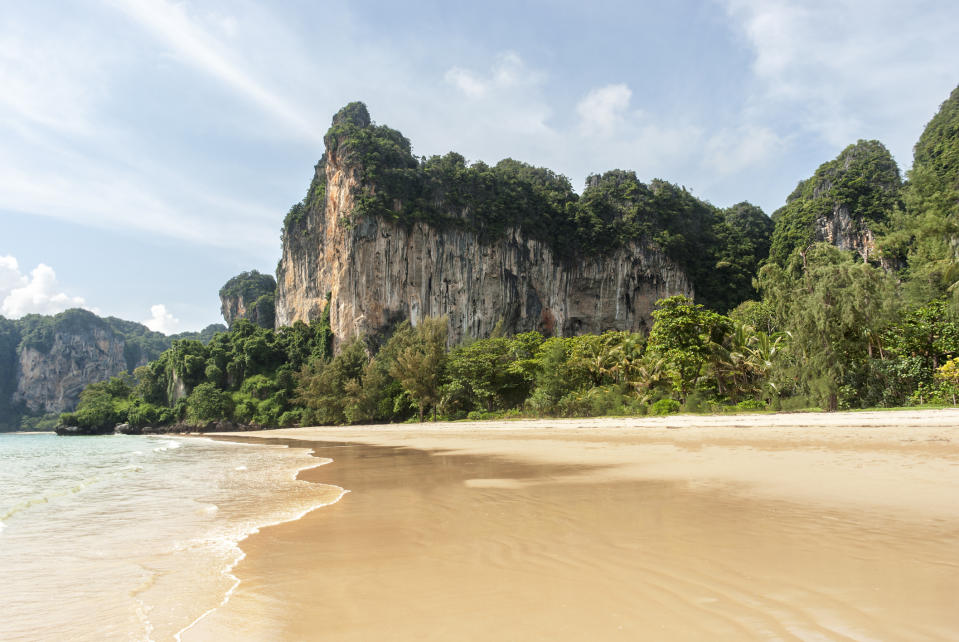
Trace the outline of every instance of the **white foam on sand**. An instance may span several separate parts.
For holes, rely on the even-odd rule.
[[[341,487],[330,484],[321,485],[333,489],[338,493],[334,499],[315,503],[291,515],[252,526],[238,533],[233,537],[223,537],[206,544],[216,547],[225,546],[230,548],[234,553],[233,558],[220,573],[231,581],[231,586],[225,593],[220,603],[204,612],[187,626],[177,632],[173,637],[178,642],[182,642],[182,636],[211,614],[226,605],[241,584],[241,580],[233,572],[237,566],[247,556],[240,546],[244,540],[266,528],[299,520],[317,509],[337,503],[350,491]],[[316,462],[297,469],[292,473],[292,479],[296,480],[300,473],[334,462],[331,458],[321,458]],[[247,468],[242,466],[238,468]]]

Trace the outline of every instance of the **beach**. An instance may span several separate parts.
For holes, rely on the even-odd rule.
[[[669,639],[819,639],[948,640],[959,633],[959,410],[544,420],[290,429],[221,435],[222,439],[262,441],[307,447],[333,463],[301,472],[301,479],[339,486],[349,491],[337,503],[314,510],[298,520],[263,529],[240,544],[246,556],[232,571],[240,582],[229,601],[183,634],[183,639],[488,640]]]

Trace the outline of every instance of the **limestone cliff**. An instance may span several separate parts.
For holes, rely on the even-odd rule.
[[[28,346],[20,350],[17,366],[17,387],[13,397],[14,403],[23,403],[30,412],[57,413],[72,409],[78,400],[80,393],[87,384],[107,379],[127,369],[128,365],[124,355],[125,341],[107,327],[92,326],[76,330],[54,332],[49,348]]]
[[[52,427],[49,416],[74,409],[81,391],[89,384],[128,372],[155,359],[177,339],[192,339],[208,342],[215,333],[227,330],[223,325],[211,325],[199,333],[189,332],[168,336],[150,330],[142,324],[110,317],[102,318],[86,310],[73,309],[51,316],[31,314],[16,320],[0,319],[0,431]]]
[[[449,341],[452,345],[467,337],[487,337],[498,324],[507,334],[535,330],[548,334],[568,335],[612,329],[647,330],[656,299],[676,294],[694,295],[686,273],[650,241],[632,241],[603,254],[558,253],[553,245],[514,225],[507,225],[493,238],[465,225],[442,225],[363,212],[359,201],[377,193],[378,185],[370,184],[367,168],[344,149],[344,143],[328,134],[326,154],[317,166],[310,197],[299,210],[292,210],[282,237],[282,256],[277,269],[276,322],[279,327],[320,317],[329,297],[331,327],[338,344],[360,335],[379,335],[402,320],[447,315],[450,321]],[[454,219],[469,216],[470,203],[432,201]],[[363,107],[357,125],[367,127],[370,120]],[[397,198],[393,208],[403,207]]]
[[[220,289],[219,294],[221,302],[221,313],[228,326],[232,326],[237,319],[247,319],[262,327],[273,328],[275,323],[274,298],[276,283],[272,276],[261,274],[255,270],[244,272],[232,278]]]
[[[881,261],[876,251],[875,234],[877,227],[887,220],[900,198],[901,180],[898,168],[890,153],[879,141],[860,141],[844,149],[837,158],[821,165],[813,176],[801,182],[787,200],[787,204],[772,215],[775,225],[770,253],[772,259],[782,264],[795,249],[803,249],[813,242],[826,242],[845,250],[855,251],[865,260]]]

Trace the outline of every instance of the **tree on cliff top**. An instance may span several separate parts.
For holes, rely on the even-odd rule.
[[[276,286],[275,278],[268,274],[262,274],[256,270],[242,272],[228,280],[218,292],[221,299],[229,297],[241,297],[248,303],[254,302],[261,296],[275,292]]]

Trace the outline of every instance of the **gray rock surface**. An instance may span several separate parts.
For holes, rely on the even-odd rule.
[[[281,259],[277,269],[276,324],[279,328],[299,320],[308,322],[321,316],[330,294],[330,321],[337,345],[359,335],[381,335],[402,320],[447,315],[450,321],[449,341],[452,346],[467,337],[487,337],[498,324],[508,333],[536,330],[553,335],[568,335],[609,330],[648,330],[655,300],[680,293],[692,297],[694,291],[685,273],[654,246],[634,244],[604,256],[575,261],[560,260],[545,243],[525,237],[519,230],[510,230],[494,243],[482,243],[474,232],[461,229],[438,229],[422,222],[410,226],[376,217],[352,217],[360,171],[339,159],[334,152],[317,165],[317,178],[326,182],[326,199],[284,233]]]

